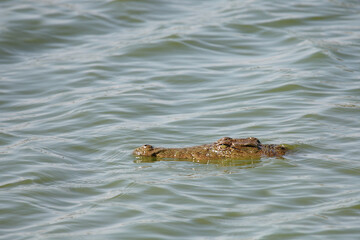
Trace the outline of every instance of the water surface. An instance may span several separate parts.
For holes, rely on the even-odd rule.
[[[360,235],[360,161],[359,157],[360,129],[359,123],[360,111],[360,3],[356,1],[332,0],[308,1],[213,0],[209,1],[136,1],[118,0],[96,1],[51,1],[5,0],[0,3],[0,190],[0,239],[274,239],[358,239]],[[178,161],[139,162],[131,153],[133,149],[146,143],[156,146],[179,147],[210,143],[224,136],[237,137],[257,137],[264,143],[284,143],[293,145],[296,149],[284,159],[266,158],[256,161],[229,161],[206,164]]]

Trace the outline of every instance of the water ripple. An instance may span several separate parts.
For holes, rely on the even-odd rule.
[[[7,0],[0,3],[0,155],[2,166],[0,170],[0,235],[2,239],[65,239],[69,238],[142,239],[148,238],[159,239],[207,238],[212,239],[290,239],[312,237],[322,239],[355,239],[360,235],[357,216],[359,212],[359,115],[360,97],[358,61],[360,29],[358,25],[360,5],[355,1],[311,1],[293,2],[273,1],[165,1],[161,0],[149,1],[37,1],[20,0],[17,4]],[[204,164],[180,161],[141,161],[130,154],[134,148],[146,143],[166,147],[182,147],[213,142],[223,136],[238,137],[256,136],[264,143],[288,143],[294,149],[282,159],[264,158],[257,161],[211,161]]]

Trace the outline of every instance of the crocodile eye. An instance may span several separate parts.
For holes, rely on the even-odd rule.
[[[222,140],[232,140],[232,138],[228,137],[222,137],[224,138],[219,139],[219,141]]]
[[[255,142],[255,144],[261,144],[261,142],[259,141],[260,140],[254,137],[250,137],[248,138],[251,142]]]
[[[228,137],[224,137],[218,140],[217,141],[216,143],[221,144],[230,144],[232,140],[232,138]]]

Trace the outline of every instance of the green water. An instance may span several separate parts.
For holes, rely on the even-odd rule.
[[[87,1],[54,1],[2,0],[0,7],[0,239],[263,239],[360,239],[360,59],[360,2],[340,0],[298,1],[223,0],[197,1],[129,1],[125,0]],[[296,147],[285,159],[265,158],[258,161],[235,161],[204,164],[182,161],[139,162],[131,153],[135,148],[144,144],[168,147],[180,147],[211,143],[224,136],[237,137],[257,137],[264,143],[284,143]]]

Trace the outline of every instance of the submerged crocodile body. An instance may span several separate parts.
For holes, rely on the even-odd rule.
[[[235,139],[228,137],[224,137],[211,144],[208,144],[197,146],[181,148],[156,148],[150,145],[144,145],[134,150],[133,154],[137,156],[156,158],[161,158],[184,159],[199,161],[230,159],[258,159],[264,156],[273,157],[280,157],[284,155],[288,149],[284,145],[266,144],[262,144],[258,139],[253,137],[242,139]]]

